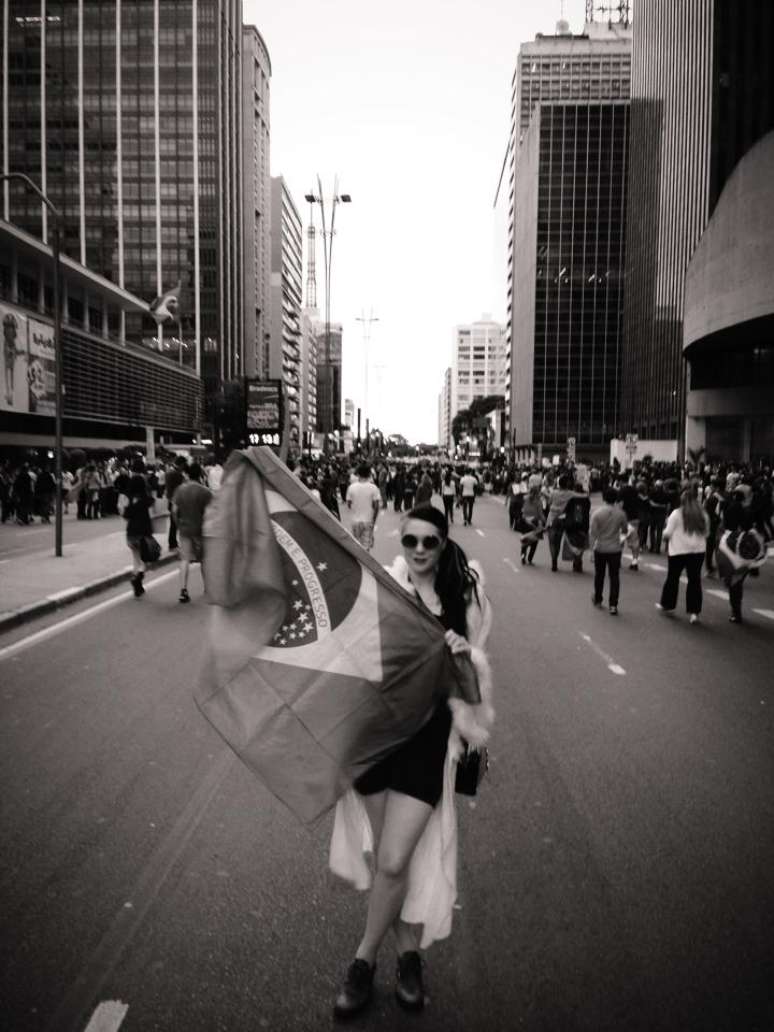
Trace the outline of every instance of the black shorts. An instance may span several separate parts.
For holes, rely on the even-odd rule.
[[[359,793],[366,796],[388,789],[403,793],[435,807],[441,798],[443,791],[444,771],[448,739],[451,727],[451,713],[447,703],[444,699],[437,707],[431,718],[415,735],[387,757],[356,779],[354,786]]]

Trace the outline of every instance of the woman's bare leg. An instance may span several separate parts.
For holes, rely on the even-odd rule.
[[[382,832],[387,798],[387,791],[363,797],[364,804],[370,821],[373,839],[374,856],[378,856],[378,850]],[[396,941],[397,952],[401,954],[405,952],[418,949],[418,940],[416,926],[406,923],[398,915],[393,922],[392,926]]]
[[[386,800],[382,830],[376,856],[376,872],[369,899],[368,913],[364,935],[355,955],[373,965],[379,947],[387,931],[398,919],[405,895],[408,868],[415,847],[432,813],[432,808],[429,804],[397,792],[389,791]]]

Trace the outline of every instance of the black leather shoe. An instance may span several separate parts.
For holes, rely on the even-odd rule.
[[[372,996],[375,965],[371,966],[364,959],[356,958],[349,967],[343,987],[336,999],[334,1007],[334,1015],[339,1018],[347,1018],[360,1012],[369,1002]]]
[[[397,971],[396,996],[399,1003],[404,1009],[416,1011],[424,1007],[425,997],[422,976],[422,962],[418,951],[407,951],[398,957]]]

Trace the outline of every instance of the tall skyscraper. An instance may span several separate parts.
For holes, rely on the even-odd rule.
[[[271,261],[270,254],[271,184],[270,167],[270,91],[271,63],[266,45],[255,26],[247,25],[243,27],[242,68],[243,117],[244,265],[244,370],[246,375],[264,377],[268,376],[270,331],[269,324],[269,308]]]
[[[307,447],[311,443],[312,437],[317,431],[317,375],[319,323],[317,309],[304,308],[301,315],[300,370],[300,430],[302,446]]]
[[[748,149],[774,126],[774,71],[770,57],[774,48],[774,8],[756,0],[655,0],[637,5],[632,90],[631,157],[627,243],[627,286],[621,429],[637,433],[642,438],[671,441],[676,455],[683,451],[688,380],[683,353],[683,330],[686,270],[729,176]]]
[[[449,449],[453,447],[453,442],[451,432],[452,413],[451,408],[451,399],[452,367],[447,367],[444,372],[443,384],[438,403],[438,419],[439,423],[438,434],[438,441],[440,448]]]
[[[300,398],[301,378],[301,330],[303,250],[302,225],[298,210],[283,178],[279,176],[271,178],[271,319],[269,359],[269,376],[283,381],[288,411],[289,441],[291,453],[302,446]]]
[[[560,451],[573,436],[586,453],[607,451],[607,441],[616,429],[620,362],[631,51],[631,29],[626,22],[601,25],[589,22],[581,35],[571,35],[566,22],[560,22],[555,36],[539,35],[534,42],[522,45],[513,81],[507,306],[508,310],[506,400],[511,446],[519,456],[529,456],[538,446]]]
[[[342,343],[343,329],[341,323],[330,323],[329,340],[326,344],[326,326],[323,322],[318,324],[317,399],[317,430],[322,433],[330,433],[338,430],[341,424],[342,398]]]
[[[140,298],[150,299],[181,282],[180,323],[158,331],[152,318],[127,310],[112,329],[118,337],[151,347],[181,349],[183,362],[201,372],[212,391],[220,381],[243,374],[241,87],[241,0],[82,0],[76,3],[59,0],[3,0],[2,170],[28,173],[63,214],[62,252]],[[2,216],[50,242],[51,223],[37,199],[8,183],[2,190]]]
[[[468,409],[473,401],[490,396],[504,394],[506,361],[505,346],[505,330],[502,324],[495,322],[487,313],[481,319],[470,324],[460,325],[455,328],[450,383],[450,413],[452,419],[459,411]]]

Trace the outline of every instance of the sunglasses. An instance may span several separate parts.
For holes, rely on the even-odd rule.
[[[437,548],[441,543],[440,538],[434,535],[430,535],[420,538],[412,534],[405,534],[401,539],[401,543],[404,548],[411,550],[415,549],[421,541],[423,548],[427,551],[431,551]]]

